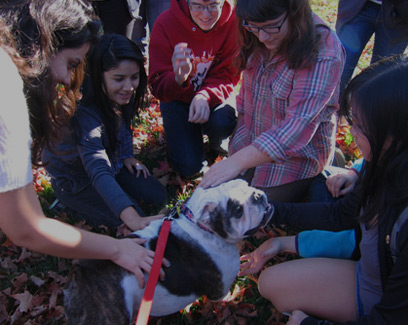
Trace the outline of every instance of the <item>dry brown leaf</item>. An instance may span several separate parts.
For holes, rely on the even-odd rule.
[[[10,295],[19,302],[18,308],[16,308],[22,312],[20,313],[24,313],[29,311],[32,307],[32,302],[33,296],[26,290],[22,293]]]
[[[12,258],[7,256],[7,257],[1,259],[0,264],[1,268],[5,270],[9,270],[10,272],[14,272],[18,270],[18,266],[16,264],[12,259]]]
[[[11,281],[13,285],[13,292],[17,293],[17,292],[21,291],[21,290],[25,285],[27,281],[27,275],[26,273],[22,273],[16,277]]]
[[[45,282],[44,280],[40,278],[33,275],[31,276],[30,277],[31,282],[35,284],[38,287],[42,286]]]
[[[57,301],[58,295],[62,292],[60,287],[59,287],[57,283],[53,282],[49,287],[50,294],[49,303],[49,309],[54,308],[57,306]]]
[[[32,252],[26,249],[27,248],[22,248],[21,251],[21,253],[17,260],[18,263],[20,263],[32,257]]]

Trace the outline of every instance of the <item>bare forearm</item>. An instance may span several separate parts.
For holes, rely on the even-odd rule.
[[[271,161],[271,158],[257,149],[255,146],[250,145],[238,151],[229,157],[228,159],[230,159],[239,166],[241,170],[255,167]]]
[[[240,173],[246,169],[252,168],[267,162],[271,161],[270,157],[263,153],[253,146],[250,145],[238,151],[232,155],[228,158],[217,163],[212,166],[209,170],[203,177],[200,186],[207,188],[211,186],[216,186],[222,183],[237,177]]]
[[[287,237],[282,237],[276,238],[280,240],[280,244],[281,252],[290,253],[296,253],[296,241],[295,236],[285,236]]]
[[[92,233],[76,228],[51,218],[46,218],[43,214],[42,210],[31,184],[25,187],[14,191],[0,194],[0,206],[2,206],[1,227],[7,236],[17,245],[29,248],[29,249],[43,253],[66,258],[85,258],[114,259],[118,251],[117,240],[113,238]]]

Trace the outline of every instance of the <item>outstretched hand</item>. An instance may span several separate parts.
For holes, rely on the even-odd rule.
[[[282,248],[281,246],[280,238],[271,238],[265,242],[251,253],[241,256],[240,260],[245,262],[241,264],[241,270],[238,274],[239,276],[243,276],[251,274],[258,273],[267,262],[272,258],[281,252]]]

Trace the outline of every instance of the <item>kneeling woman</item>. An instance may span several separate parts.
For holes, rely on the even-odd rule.
[[[112,228],[124,223],[132,230],[140,229],[159,216],[141,218],[144,214],[139,205],[140,201],[160,207],[164,204],[167,198],[166,190],[157,179],[151,176],[147,168],[140,162],[134,158],[130,124],[143,101],[146,89],[147,79],[144,67],[144,58],[136,45],[125,37],[114,34],[105,35],[89,54],[87,74],[84,84],[84,96],[69,128],[63,130],[64,137],[56,142],[55,146],[45,151],[42,159],[52,179],[52,184],[56,197],[63,203],[75,211],[92,226],[103,225]]]

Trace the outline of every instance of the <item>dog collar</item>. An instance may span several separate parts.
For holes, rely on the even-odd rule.
[[[193,212],[184,204],[182,204],[180,208],[181,215],[183,215],[187,218],[186,219],[195,224],[203,230],[212,234],[213,234],[213,231],[204,226],[200,223],[195,221]]]

